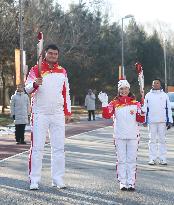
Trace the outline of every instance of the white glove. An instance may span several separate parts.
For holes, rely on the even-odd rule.
[[[98,96],[99,99],[102,103],[102,107],[106,107],[108,104],[108,97],[106,93],[104,93],[101,91]]]

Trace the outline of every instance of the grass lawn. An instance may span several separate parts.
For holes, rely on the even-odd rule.
[[[13,123],[13,119],[11,118],[9,114],[0,114],[0,126],[6,126]]]

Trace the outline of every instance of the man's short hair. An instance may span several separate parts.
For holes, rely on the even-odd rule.
[[[162,81],[158,78],[156,78],[152,81],[159,81],[160,83],[161,85],[162,83]]]
[[[45,49],[46,53],[49,49],[56,50],[57,50],[59,54],[59,48],[54,44],[49,44]]]

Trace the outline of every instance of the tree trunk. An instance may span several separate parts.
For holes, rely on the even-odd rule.
[[[5,108],[7,108],[10,104],[9,90],[9,86],[6,86],[5,89]]]
[[[75,103],[75,96],[73,94],[72,99],[72,104],[74,107]]]
[[[4,115],[5,111],[5,105],[6,107],[5,102],[5,76],[4,78],[3,69],[1,73],[2,83],[2,112]]]

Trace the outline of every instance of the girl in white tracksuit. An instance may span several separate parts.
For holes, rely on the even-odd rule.
[[[135,100],[135,98],[130,92],[130,86],[127,80],[120,80],[118,83],[118,96],[112,101],[108,105],[107,100],[107,96],[104,92],[99,94],[99,98],[102,103],[102,108],[103,112],[102,114],[104,118],[111,118],[114,114],[114,134],[115,144],[117,152],[117,166],[116,164],[117,172],[117,176],[120,183],[120,189],[123,190],[127,190],[127,189],[131,191],[135,190],[136,168],[137,151],[138,147],[139,135],[138,122],[143,123],[145,118],[141,110],[141,104]]]
[[[173,123],[171,106],[170,103],[168,95],[161,89],[161,83],[159,79],[155,79],[152,84],[152,89],[146,94],[144,103],[143,110],[146,114],[146,123],[148,124],[149,134],[149,165],[155,165],[158,157],[159,157],[159,163],[162,165],[167,165],[166,156],[167,151],[165,138],[166,132],[166,126],[169,128],[172,124]],[[157,142],[157,138],[158,140],[158,145]]]

